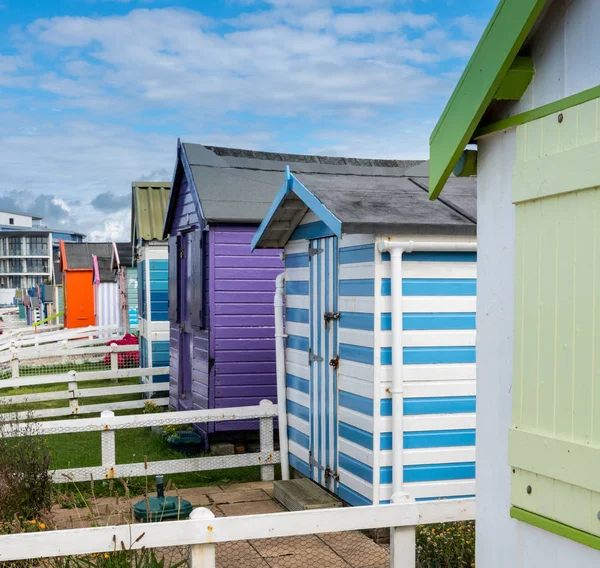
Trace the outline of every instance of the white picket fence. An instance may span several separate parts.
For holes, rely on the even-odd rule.
[[[274,480],[274,464],[280,463],[280,454],[274,450],[274,433],[273,420],[277,413],[277,407],[266,399],[257,406],[233,408],[115,416],[113,410],[104,410],[99,418],[85,418],[74,420],[59,420],[39,422],[33,425],[33,431],[46,435],[97,431],[101,432],[101,465],[97,466],[57,470],[53,472],[53,479],[57,484],[72,481],[83,481],[148,476],[253,466],[261,466],[261,479],[266,480]],[[116,453],[115,430],[123,429],[184,424],[199,424],[211,422],[249,420],[258,418],[260,434],[260,451],[256,453],[248,453],[218,456],[197,457],[147,462],[116,464]],[[14,436],[27,431],[24,425],[21,430],[10,428],[4,435]]]
[[[0,364],[10,362],[12,378],[0,381],[0,389],[67,383],[67,390],[0,396],[0,407],[4,404],[17,405],[64,400],[69,402],[69,407],[34,410],[28,409],[16,413],[20,419],[54,418],[59,417],[100,412],[109,408],[113,410],[144,408],[145,399],[99,404],[81,405],[79,400],[92,397],[169,392],[169,383],[155,383],[131,385],[116,385],[108,387],[80,388],[79,383],[108,379],[115,381],[126,378],[169,374],[169,367],[139,368],[119,368],[119,353],[139,353],[139,345],[105,345],[80,347],[81,343],[65,342],[58,348],[54,345],[50,348],[12,348],[9,353],[0,354]],[[110,366],[103,370],[76,371],[77,364],[73,363],[74,369],[67,372],[32,376],[20,376],[21,365],[30,362],[50,361],[71,363],[76,360],[91,357],[97,359],[99,368],[105,367],[100,363],[106,354],[110,354]],[[153,400],[159,406],[165,406],[169,403],[168,395]]]
[[[471,520],[475,518],[475,499],[443,500],[417,503],[407,496],[397,496],[394,503],[386,505],[287,512],[237,517],[216,517],[209,509],[201,508],[193,510],[189,520],[101,527],[0,536],[0,561],[14,561],[34,558],[109,553],[122,548],[131,549],[190,546],[189,568],[216,568],[216,544],[232,542],[384,528],[391,527],[390,568],[415,568],[416,562],[415,528],[419,525]]]

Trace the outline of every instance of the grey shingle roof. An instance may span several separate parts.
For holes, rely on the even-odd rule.
[[[66,258],[66,265],[67,269],[91,269],[93,265],[92,262],[92,256],[95,255],[99,258],[107,258],[110,264],[112,256],[112,243],[76,243],[64,242],[64,247]]]
[[[315,174],[382,177],[401,175],[408,169],[421,161],[381,160],[273,153],[184,143],[183,147],[193,178],[204,214],[208,222],[236,222],[261,223],[284,180],[282,174],[288,164],[294,174]]]

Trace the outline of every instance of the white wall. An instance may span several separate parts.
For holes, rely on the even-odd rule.
[[[513,361],[514,277],[514,208],[511,197],[513,169],[516,157],[516,135],[514,130],[497,134],[479,142],[478,171],[478,286],[477,309],[477,490],[477,568],[563,568],[571,566],[581,568],[600,566],[600,552],[511,519],[509,515],[510,507],[510,469],[508,465],[508,432],[511,422]]]
[[[10,213],[0,211],[0,225],[11,225],[10,221],[11,217],[15,223],[11,223],[16,227],[32,227],[32,217],[24,215],[21,215]]]

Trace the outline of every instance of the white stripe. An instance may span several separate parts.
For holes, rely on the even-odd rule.
[[[412,330],[403,332],[403,347],[446,346],[475,346],[476,342],[476,330]],[[381,347],[392,347],[392,331],[385,331],[381,333]],[[373,333],[357,330],[352,330],[362,334]],[[351,343],[357,345],[372,346],[365,343]],[[362,341],[367,341],[366,336]]]
[[[373,348],[374,340],[374,332],[372,331],[358,330],[346,328],[339,328],[339,343]]]
[[[340,476],[340,482],[351,489],[369,499],[373,499],[372,498],[373,489],[371,484],[343,469],[339,467],[338,472]]]
[[[296,241],[290,241],[286,244],[285,249],[285,255],[291,254],[306,253],[308,252],[309,244],[308,240],[303,239]]]
[[[336,382],[337,378],[335,369],[327,364],[330,381],[329,382],[329,408],[327,414],[330,440],[329,447],[328,465],[334,469],[336,456],[334,451],[337,434],[337,425],[334,420],[334,408],[337,404],[337,393],[338,391]],[[334,282],[334,272],[335,258],[334,251],[337,247],[337,238],[330,238],[329,252],[330,264],[328,268],[329,272],[329,302],[328,311],[334,311],[335,305],[334,300],[336,293],[336,282]],[[332,359],[336,354],[337,348],[334,342],[334,330],[338,328],[338,321],[332,323],[329,327],[328,337],[329,341],[329,355]],[[334,489],[334,479],[330,481],[331,487],[329,488]]]
[[[371,433],[373,432],[373,419],[371,416],[365,415],[344,407],[340,406],[338,411],[339,421],[356,427]],[[387,417],[390,427],[383,431],[387,431],[391,430],[391,417]],[[382,419],[383,423],[386,419]]]
[[[403,420],[405,431],[421,431],[442,430],[465,429],[475,428],[476,420],[475,413],[463,413],[459,414],[442,414],[422,415],[404,416]],[[381,432],[392,432],[392,416],[381,417]]]
[[[286,333],[289,335],[294,335],[309,338],[310,329],[308,324],[286,321]]]
[[[386,241],[388,240],[406,242],[410,241],[419,242],[431,242],[431,235],[416,234],[412,235],[408,234],[399,235],[395,234],[385,234],[380,236],[379,241]],[[468,237],[457,235],[442,235],[434,237],[436,242],[469,243],[476,243],[476,239],[473,237]]]
[[[403,262],[402,266],[403,278],[438,278],[443,279],[447,278],[468,279],[475,279],[477,275],[477,267],[475,262]],[[390,278],[391,272],[391,262],[384,262],[382,266],[382,278]]]
[[[404,382],[404,397],[409,398],[435,397],[456,396],[472,396],[476,395],[476,380],[465,380],[463,381],[442,381],[420,382]],[[391,381],[381,383],[381,398],[390,398]]]
[[[311,371],[311,398],[310,417],[312,452],[315,458],[318,459],[318,426],[317,422],[318,406],[318,367],[316,362],[310,363]],[[311,335],[310,340],[310,347],[313,352],[318,349],[316,330],[317,308],[317,295],[315,287],[317,280],[317,269],[318,255],[310,258],[310,281],[309,292],[311,301],[310,316]],[[319,480],[318,469],[311,466],[311,478]]]
[[[300,391],[291,388],[287,388],[286,391],[288,400],[294,402],[303,406],[310,409],[310,399],[309,395]]]
[[[285,281],[309,281],[309,272],[308,267],[296,267],[294,268],[285,268]]]
[[[340,248],[344,247],[357,246],[374,243],[375,239],[372,234],[343,234],[339,244]]]
[[[465,312],[476,312],[476,296],[403,296],[403,309],[405,313]],[[391,313],[391,296],[382,296],[382,312],[387,313]]]
[[[308,364],[307,357],[305,360],[305,364],[300,364],[290,361],[286,361],[286,372],[290,374],[309,381],[310,379],[310,370]]]
[[[469,379],[474,380],[476,377],[476,363],[469,363],[467,364],[438,364],[416,365],[404,365],[403,369],[404,381],[426,381],[465,380]],[[389,376],[382,376],[382,381],[391,381],[391,366],[386,366],[386,370],[389,371]]]
[[[291,440],[288,441],[289,448],[289,452],[308,464],[309,462],[309,450],[308,450],[302,446]]]
[[[354,458],[362,463],[373,466],[373,452],[370,450],[343,438],[339,437],[339,452]]]
[[[296,363],[300,365],[306,365],[308,361],[308,356],[307,352],[289,348],[286,348],[286,360],[290,362]]]
[[[291,308],[308,309],[310,308],[310,299],[308,295],[304,296],[305,295],[286,295],[285,300],[285,304],[287,308]]]
[[[374,268],[374,262],[365,262],[363,263],[340,264],[339,269],[339,280],[345,280],[369,279],[373,278]]]
[[[314,212],[310,211],[308,211],[304,216],[300,222],[299,224],[302,225],[317,222],[321,220]]]
[[[338,375],[338,390],[355,394],[367,398],[372,399],[373,395],[373,383],[342,375]]]
[[[374,376],[374,368],[372,365],[340,359],[338,375],[342,376],[351,377],[356,379],[360,379],[372,383]]]
[[[319,355],[323,356],[323,361],[318,363],[320,364],[322,381],[320,387],[321,411],[321,426],[322,436],[320,453],[321,459],[320,463],[326,465],[327,461],[326,448],[327,417],[328,411],[326,404],[326,390],[328,382],[327,378],[329,366],[325,358],[326,331],[323,325],[323,314],[328,311],[325,301],[325,283],[326,269],[325,252],[318,255],[321,268],[321,277],[318,283],[320,293],[321,315],[319,325],[321,329],[321,339],[319,349]],[[329,239],[321,239],[321,248],[326,249]]]
[[[340,312],[370,313],[374,312],[374,297],[349,297],[345,296],[343,297],[339,297],[338,303]],[[391,305],[391,298],[390,300],[390,307]]]
[[[464,447],[442,447],[404,450],[404,465],[420,465],[437,464],[458,463],[471,462],[475,461],[476,450],[475,446],[468,446]],[[381,467],[392,466],[392,450],[381,451]]]
[[[308,422],[306,422],[298,417],[288,413],[288,425],[293,428],[303,433],[308,436],[310,436],[310,427]]]
[[[430,482],[408,483],[404,484],[404,491],[412,497],[416,499],[421,498],[449,497],[475,494],[475,480],[457,480],[453,481],[442,481]],[[380,500],[390,500],[392,492],[392,484],[381,486]]]

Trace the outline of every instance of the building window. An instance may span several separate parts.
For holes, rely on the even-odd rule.
[[[10,217],[12,218],[9,218],[9,225],[14,225],[14,218]]]
[[[26,237],[26,243],[27,255],[34,256],[48,256],[48,237],[37,237]]]
[[[29,273],[48,273],[48,261],[45,259],[26,259],[26,271]]]
[[[8,254],[11,256],[21,256],[22,254],[21,237],[8,237]]]

